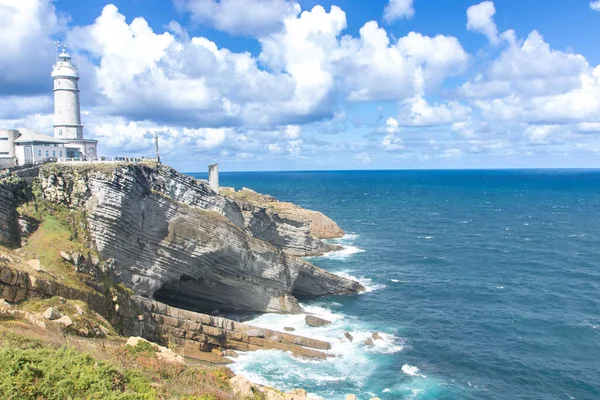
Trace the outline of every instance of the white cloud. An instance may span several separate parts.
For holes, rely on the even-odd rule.
[[[384,126],[384,131],[388,133],[389,134],[394,134],[399,132],[400,130],[399,123],[395,118],[391,117],[386,120],[385,128]]]
[[[526,129],[525,133],[531,143],[538,144],[546,144],[550,139],[551,135],[561,130],[561,125],[531,125]]]
[[[451,101],[445,104],[441,104],[435,103],[431,105],[421,96],[417,96],[401,103],[399,118],[402,125],[415,126],[431,126],[449,124],[460,121],[466,121],[469,117],[472,110],[468,107],[463,105],[456,101]]]
[[[385,125],[380,129],[386,134],[381,143],[381,147],[386,151],[394,151],[403,150],[405,147],[402,139],[397,136],[401,129],[398,120],[392,117],[391,117],[386,120]]]
[[[479,75],[460,87],[458,91],[461,95],[472,100],[473,105],[478,108],[484,118],[497,121],[517,121],[546,125],[596,121],[600,119],[600,66],[593,68],[582,55],[562,52],[551,48],[537,31],[532,31],[523,42],[517,41],[513,35],[505,35],[507,46],[484,74]],[[538,129],[533,137],[540,138],[544,137]]]
[[[413,32],[391,43],[386,31],[371,21],[360,30],[361,38],[340,35],[346,27],[346,14],[338,7],[332,6],[329,12],[320,6],[285,19],[281,30],[259,39],[262,49],[257,59],[249,53],[234,53],[203,37],[191,37],[177,24],[170,24],[171,32],[155,33],[143,18],[135,18],[129,25],[114,5],[107,5],[93,24],[72,29],[67,38],[79,49],[100,60],[93,68],[99,107],[103,112],[139,120],[146,119],[192,126],[262,126],[305,123],[331,116],[335,99],[340,91],[354,101],[399,100],[436,88],[447,76],[459,73],[467,64],[468,56],[456,38],[444,36],[427,37]]]
[[[413,0],[389,0],[389,2],[386,6],[384,10],[384,20],[389,23],[402,18],[409,19],[414,16],[415,12],[413,4]]]
[[[372,163],[372,159],[370,155],[368,153],[364,153],[364,152],[356,155],[356,160],[357,160],[362,164],[368,164]]]
[[[476,32],[482,33],[489,39],[492,44],[496,44],[499,42],[498,31],[497,27],[493,19],[493,17],[496,11],[493,1],[485,1],[479,4],[471,6],[467,9],[467,29]]]
[[[280,30],[288,17],[294,17],[300,13],[300,7],[297,3],[285,0],[174,0],[174,4],[179,10],[189,12],[196,21],[210,24],[218,30],[233,34],[261,37]]]
[[[0,93],[11,95],[30,95],[39,94],[46,88],[51,89],[48,67],[55,58],[55,47],[52,42],[52,37],[65,29],[66,20],[57,16],[52,0],[0,0],[0,63]],[[40,85],[40,81],[46,81],[47,85]]]
[[[405,147],[402,139],[397,137],[395,134],[387,134],[383,139],[381,144],[383,149],[386,151],[397,151],[405,149]]]
[[[384,29],[380,28],[376,22],[370,21],[360,29],[360,38],[344,37],[341,42],[340,58],[337,64],[337,75],[344,79],[346,87],[350,92],[349,101],[398,100],[414,96],[419,91],[435,89],[446,77],[462,72],[467,64],[469,57],[456,38],[442,35],[431,37],[412,32],[392,43]]]
[[[595,0],[597,1],[590,1],[590,3],[589,4],[591,9],[596,11],[600,11],[600,0]]]

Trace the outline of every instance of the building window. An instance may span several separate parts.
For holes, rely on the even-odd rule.
[[[62,136],[63,134],[63,132],[61,128],[59,131],[59,136]]]
[[[11,153],[7,152],[0,152],[0,155],[8,155]]]
[[[63,155],[63,152],[61,151],[60,150],[59,155],[62,159]]]
[[[49,155],[49,151],[46,151],[46,156],[48,159]]]
[[[0,137],[0,141],[8,141],[8,138],[6,137]]]
[[[42,151],[40,150],[38,150],[38,156],[41,157],[42,155]]]
[[[53,151],[53,157],[56,157],[56,151]]]

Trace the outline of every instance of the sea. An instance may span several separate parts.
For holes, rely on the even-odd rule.
[[[220,173],[221,186],[248,187],[326,214],[343,228],[347,235],[333,242],[343,245],[343,250],[308,260],[323,269],[361,281],[368,291],[359,295],[327,297],[303,301],[304,311],[332,321],[330,326],[318,328],[306,327],[303,315],[253,315],[249,323],[273,329],[296,328],[295,333],[330,341],[334,357],[324,361],[307,361],[279,351],[260,351],[242,354],[230,368],[254,382],[285,390],[304,388],[316,398],[342,400],[351,392],[359,399],[539,399],[600,399],[600,170],[461,170],[409,171],[352,171]],[[372,347],[364,343],[375,331],[381,334]],[[343,335],[346,331],[353,336],[352,342]],[[207,174],[192,174],[204,178]]]

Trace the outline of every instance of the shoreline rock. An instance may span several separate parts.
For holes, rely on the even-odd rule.
[[[326,326],[331,324],[331,321],[326,320],[322,318],[311,315],[306,315],[305,317],[305,321],[306,325],[313,327],[321,327]]]

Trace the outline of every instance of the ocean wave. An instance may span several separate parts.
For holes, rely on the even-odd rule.
[[[407,364],[402,365],[402,372],[409,376],[417,376],[421,377],[426,378],[426,376],[419,373],[420,371],[418,367]]]
[[[365,250],[355,246],[345,245],[341,245],[343,249],[329,252],[319,257],[329,259],[345,259],[355,254],[365,252]]]
[[[264,350],[253,352],[242,352],[230,367],[237,374],[241,374],[253,382],[274,387],[280,390],[287,391],[296,387],[305,387],[310,393],[310,388],[323,388],[332,384],[339,384],[360,387],[370,380],[377,371],[377,354],[388,354],[400,352],[404,349],[404,340],[389,332],[378,332],[379,340],[372,339],[375,330],[359,319],[350,317],[338,312],[328,304],[301,304],[304,314],[264,314],[248,322],[256,326],[282,331],[285,327],[294,328],[293,333],[299,335],[329,342],[332,348],[328,352],[335,356],[323,361],[300,359],[287,352],[272,350]],[[321,327],[310,327],[306,325],[304,317],[309,314],[331,321],[329,325]],[[345,337],[346,332],[353,336],[352,342]],[[364,344],[370,337],[373,342],[372,346]]]
[[[340,271],[334,272],[335,274],[343,277],[349,279],[354,280],[360,283],[366,289],[363,293],[369,293],[377,290],[386,289],[387,285],[379,283],[374,283],[372,279],[362,276],[357,276],[351,275],[348,271],[342,270],[344,271]]]

